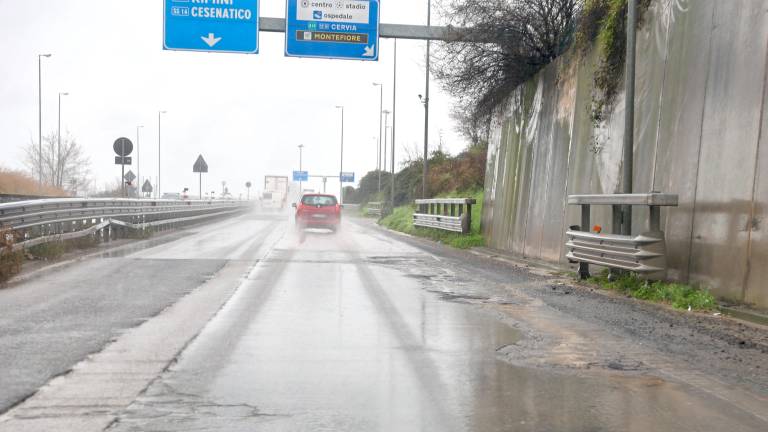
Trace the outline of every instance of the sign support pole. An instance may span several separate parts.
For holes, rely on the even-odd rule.
[[[124,156],[121,156],[121,176],[122,194],[122,198],[126,198],[125,172],[124,167],[125,169],[125,141],[121,141],[121,152]]]

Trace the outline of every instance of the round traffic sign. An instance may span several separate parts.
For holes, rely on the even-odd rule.
[[[125,157],[131,154],[133,149],[133,145],[131,141],[127,138],[121,137],[116,140],[113,145],[114,150],[117,155]]]

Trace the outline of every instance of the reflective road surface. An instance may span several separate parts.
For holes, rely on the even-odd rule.
[[[239,222],[243,233],[258,233],[259,244],[238,240],[238,247],[231,245],[238,233],[230,222],[218,236],[215,230],[196,233],[208,240],[195,243],[189,238],[132,252],[143,259],[225,260],[231,265],[245,263],[230,296],[171,362],[126,402],[98,412],[113,417],[103,426],[110,431],[628,431],[767,431],[765,395],[743,392],[721,395],[705,382],[689,383],[685,372],[675,378],[655,370],[628,367],[578,368],[580,348],[563,342],[540,350],[542,357],[572,360],[572,366],[550,367],[536,354],[521,355],[515,362],[515,349],[546,338],[520,319],[536,302],[515,296],[514,285],[536,285],[536,278],[524,272],[509,272],[491,278],[459,258],[437,254],[362,221],[346,220],[340,234],[312,231],[301,237],[286,219],[269,224],[244,217]],[[661,356],[607,332],[599,337],[607,346],[628,347],[633,357],[623,365],[661,363]],[[579,331],[565,319],[546,322],[553,332]],[[42,413],[21,405],[14,421]],[[530,310],[532,324],[544,317]],[[56,415],[68,416],[63,402]]]

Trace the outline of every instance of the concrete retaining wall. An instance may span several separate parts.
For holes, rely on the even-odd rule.
[[[636,193],[654,190],[680,195],[680,207],[663,211],[662,218],[668,241],[670,278],[708,285],[719,297],[768,307],[768,128],[766,81],[768,54],[768,0],[655,0],[638,35],[638,59],[634,183]],[[487,164],[485,212],[482,225],[490,246],[537,259],[564,263],[564,228],[579,222],[578,208],[565,206],[567,194],[619,192],[622,155],[624,101],[621,93],[609,119],[595,128],[589,116],[595,53],[583,57],[568,53],[515,91],[494,120]],[[610,230],[609,208],[593,210],[593,221]],[[634,214],[633,229],[638,232],[646,225],[647,211],[640,209]]]

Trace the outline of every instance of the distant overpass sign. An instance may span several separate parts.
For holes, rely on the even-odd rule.
[[[379,51],[379,0],[287,0],[287,14],[285,35],[286,39],[285,52],[286,56],[365,60],[378,61]]]
[[[309,180],[309,175],[307,171],[293,171],[293,181],[296,182],[305,182]]]
[[[355,173],[353,172],[341,172],[340,175],[340,181],[343,183],[354,183],[355,181]]]
[[[259,14],[259,0],[164,0],[164,50],[174,50],[243,53],[258,54]]]

